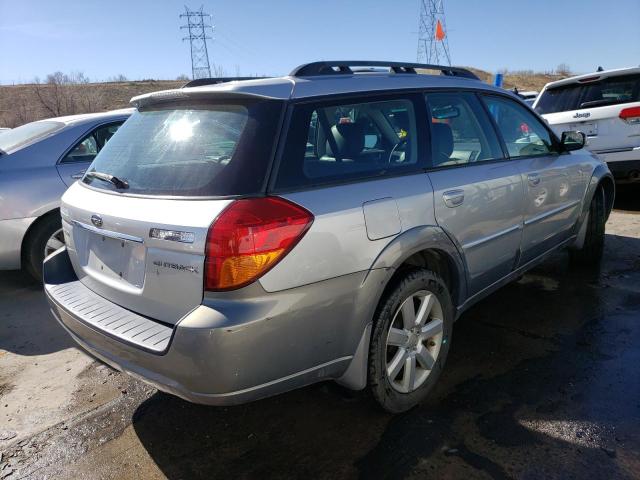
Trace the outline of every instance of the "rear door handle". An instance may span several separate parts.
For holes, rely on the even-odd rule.
[[[71,178],[76,179],[81,179],[84,175],[86,171],[87,170],[83,170],[79,172],[76,172],[78,173],[72,175]]]
[[[539,174],[535,173],[530,173],[532,174],[528,174],[528,182],[530,186],[534,187],[538,186],[541,182],[541,178],[540,178]]]
[[[444,202],[447,207],[454,208],[460,206],[464,201],[464,190],[451,190],[443,193],[443,198]]]

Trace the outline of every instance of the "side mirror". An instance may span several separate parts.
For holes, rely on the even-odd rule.
[[[567,151],[572,151],[581,149],[585,146],[586,142],[586,136],[583,132],[577,131],[566,131],[562,133],[561,142],[566,152]]]

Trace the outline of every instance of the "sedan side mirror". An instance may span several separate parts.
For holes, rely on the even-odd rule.
[[[577,131],[566,131],[562,133],[561,142],[566,152],[567,151],[572,151],[581,149],[585,146],[586,142],[586,136],[583,132]]]

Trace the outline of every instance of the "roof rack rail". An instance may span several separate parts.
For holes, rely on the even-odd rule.
[[[416,69],[439,70],[443,75],[460,77],[478,80],[480,79],[470,70],[464,68],[438,65],[400,62],[374,61],[368,61],[356,60],[354,61],[321,61],[304,64],[294,69],[289,75],[294,77],[328,75],[345,74],[352,74],[356,72],[350,67],[384,67],[389,68],[392,73],[402,73],[417,74]]]
[[[211,85],[228,82],[235,81],[251,80],[268,78],[270,77],[215,77],[211,78],[202,78],[191,80],[180,88],[194,87],[206,85]]]

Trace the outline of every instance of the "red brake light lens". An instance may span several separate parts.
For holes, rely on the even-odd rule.
[[[236,200],[224,210],[209,228],[206,245],[205,272],[205,290],[216,291],[237,289],[254,281],[265,273],[282,259],[297,243],[304,235],[312,223],[314,218],[308,210],[279,197],[260,198]]]
[[[623,109],[618,116],[623,120],[628,123],[634,123],[632,124],[640,123],[640,107],[632,107]]]

